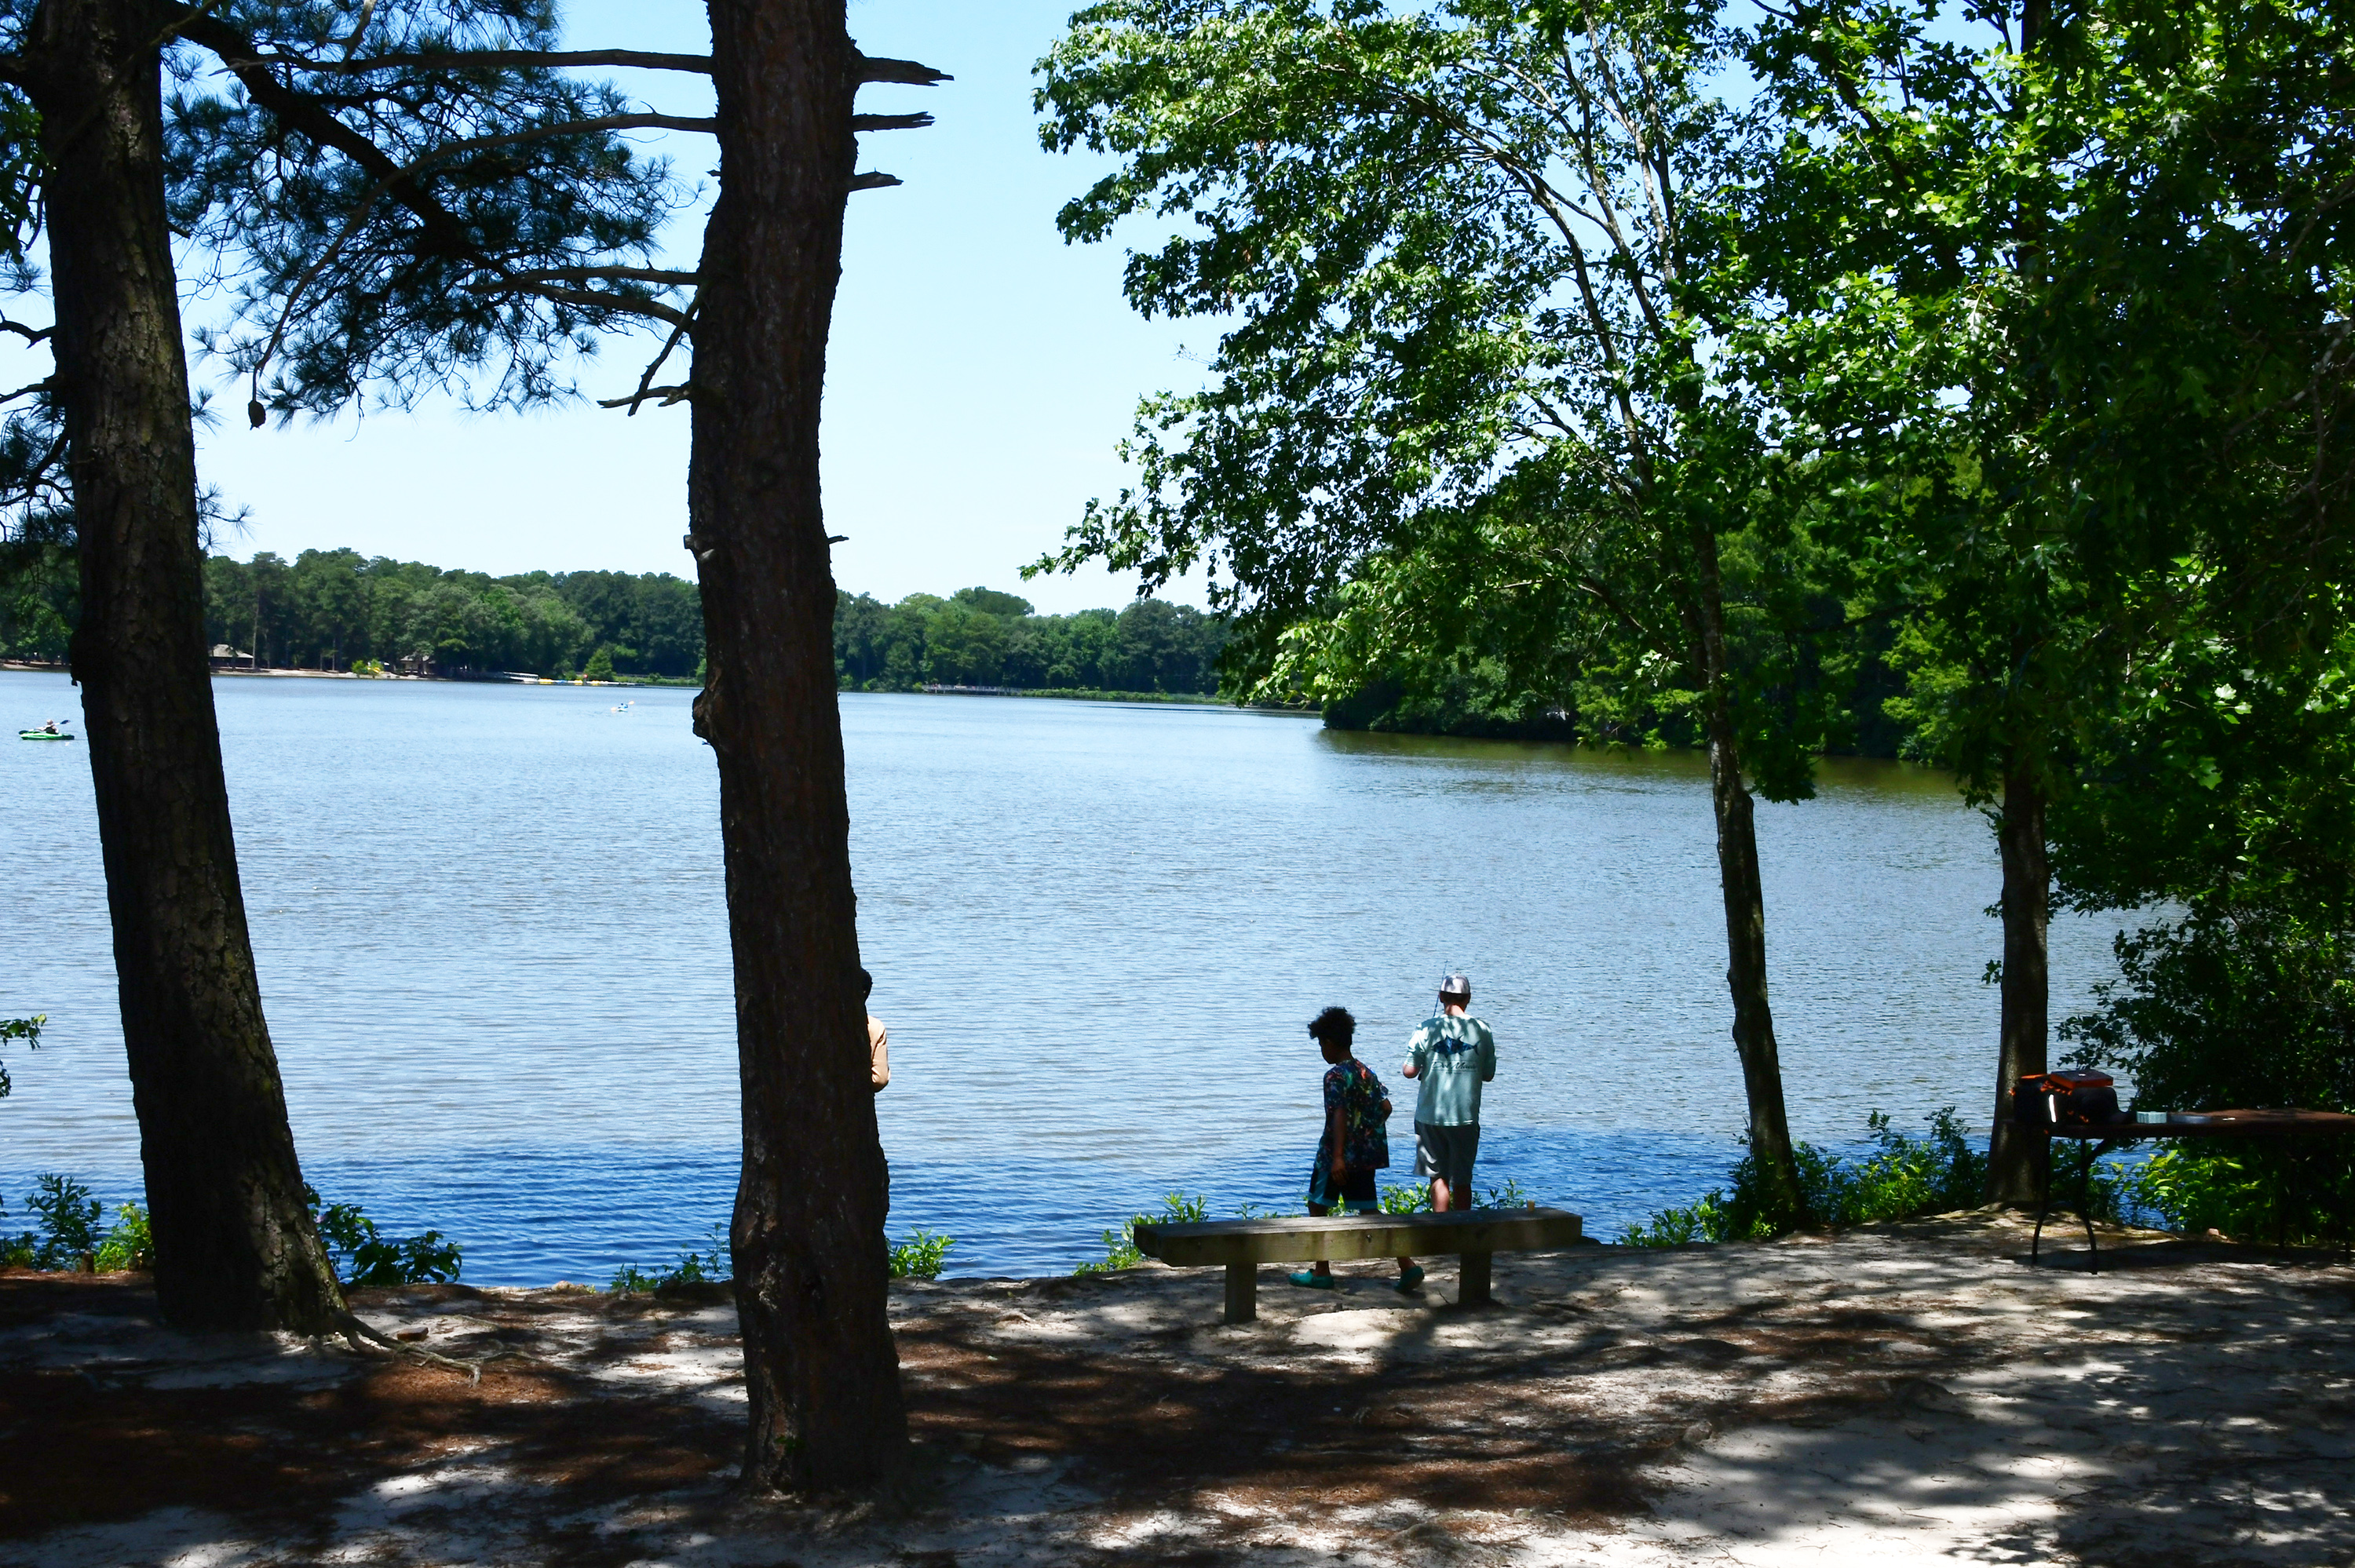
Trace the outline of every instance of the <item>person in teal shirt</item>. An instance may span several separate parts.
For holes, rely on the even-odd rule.
[[[1416,1175],[1429,1180],[1433,1210],[1439,1212],[1473,1207],[1473,1171],[1476,1157],[1482,1086],[1496,1076],[1493,1033],[1485,1022],[1467,1015],[1471,993],[1468,976],[1454,972],[1443,978],[1438,993],[1440,1012],[1422,1023],[1411,1037],[1401,1075],[1420,1084],[1415,1118]]]

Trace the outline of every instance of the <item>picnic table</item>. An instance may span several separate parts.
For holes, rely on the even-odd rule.
[[[1256,1318],[1257,1267],[1265,1263],[1455,1255],[1460,1256],[1458,1302],[1465,1307],[1486,1304],[1490,1298],[1492,1256],[1496,1252],[1555,1251],[1578,1245],[1582,1235],[1582,1218],[1574,1213],[1531,1204],[1526,1208],[1471,1210],[1403,1214],[1351,1214],[1169,1224],[1136,1223],[1133,1231],[1138,1251],[1176,1266],[1225,1266],[1226,1277],[1224,1322],[1250,1322]]]
[[[2112,1148],[2132,1142],[2168,1139],[2183,1139],[2220,1137],[2307,1138],[2355,1135],[2355,1114],[2292,1108],[2229,1109],[2169,1113],[2168,1121],[2124,1121],[2079,1125],[2028,1123],[2022,1125],[2046,1138],[2044,1179],[2031,1248],[2031,1264],[2039,1259],[2041,1233],[2052,1199],[2051,1140],[2067,1139],[2079,1143],[2085,1152],[2079,1169],[2079,1215],[2086,1228],[2093,1271],[2098,1273],[2098,1250],[2091,1213],[2090,1179],[2094,1160]],[[2355,1228],[2341,1214],[2341,1245],[2355,1242]],[[2297,1166],[2292,1164],[2291,1199],[2296,1196]]]

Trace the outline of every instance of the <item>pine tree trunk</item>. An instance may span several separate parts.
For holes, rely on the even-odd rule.
[[[167,12],[129,0],[44,0],[26,53],[50,171],[44,184],[58,331],[54,340],[80,546],[82,610],[70,653],[83,704],[113,931],[121,1007],[153,1225],[159,1306],[166,1320],[186,1329],[326,1330],[344,1303],[309,1216],[273,1051],[265,1023],[243,908],[207,656],[189,397],[165,201],[157,48]]]
[[[2046,800],[2032,776],[2016,762],[2007,772],[1998,829],[2003,876],[2000,906],[2003,931],[1998,1081],[1987,1195],[1991,1202],[2022,1206],[2036,1203],[2041,1188],[2045,1139],[2021,1132],[2011,1121],[2010,1091],[2020,1076],[2048,1070],[2050,862],[2046,834]]]
[[[1743,1074],[1749,1119],[1749,1148],[1781,1221],[1795,1224],[1807,1221],[1788,1124],[1768,989],[1762,876],[1755,835],[1753,800],[1742,779],[1739,741],[1732,712],[1721,587],[1715,536],[1705,525],[1694,525],[1693,545],[1700,578],[1697,610],[1698,654],[1706,694],[1704,712],[1729,958],[1727,977],[1734,1006],[1733,1038]]]
[[[857,154],[850,119],[858,58],[845,30],[843,0],[711,0],[721,182],[704,247],[695,362],[690,508],[707,627],[708,667],[697,726],[717,753],[737,1002],[745,1150],[730,1237],[751,1420],[743,1475],[748,1487],[828,1490],[868,1486],[903,1462],[908,1430],[889,1320],[883,1164],[869,1081],[832,638],[836,595],[821,506],[818,443],[821,391],[847,196]]]

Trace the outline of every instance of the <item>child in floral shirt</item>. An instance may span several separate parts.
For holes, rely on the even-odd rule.
[[[1344,1008],[1328,1007],[1306,1026],[1330,1065],[1323,1079],[1324,1128],[1310,1176],[1307,1208],[1312,1215],[1322,1216],[1337,1209],[1349,1213],[1379,1213],[1380,1205],[1374,1173],[1390,1163],[1386,1124],[1392,1108],[1381,1081],[1352,1054],[1355,1020]],[[1335,1288],[1328,1261],[1317,1260],[1309,1270],[1291,1274],[1291,1283],[1309,1288]],[[1424,1272],[1409,1258],[1401,1258],[1400,1290],[1411,1290],[1421,1283]]]

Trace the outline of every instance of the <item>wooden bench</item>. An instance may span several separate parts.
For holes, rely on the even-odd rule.
[[[1256,1270],[1261,1264],[1453,1255],[1460,1256],[1459,1305],[1483,1305],[1490,1300],[1491,1258],[1495,1253],[1556,1251],[1578,1245],[1582,1235],[1581,1216],[1566,1211],[1534,1207],[1461,1211],[1440,1213],[1333,1215],[1328,1217],[1249,1219],[1185,1224],[1136,1224],[1133,1234],[1139,1252],[1175,1266],[1226,1266],[1225,1322],[1239,1323],[1256,1319]]]

